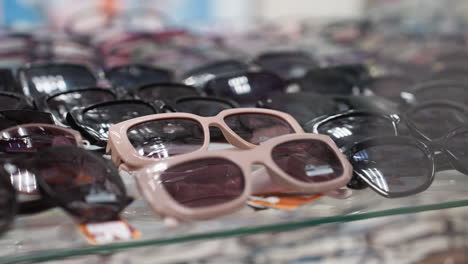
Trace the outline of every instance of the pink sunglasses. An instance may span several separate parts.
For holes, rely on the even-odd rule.
[[[174,113],[150,115],[125,121],[110,127],[108,143],[106,152],[111,154],[113,163],[121,169],[128,171],[137,170],[156,161],[183,154],[194,153],[200,154],[207,151],[210,141],[210,127],[218,127],[229,143],[241,149],[251,149],[268,140],[282,135],[300,133],[304,132],[302,128],[294,118],[288,114],[274,110],[250,108],[228,109],[213,117],[205,117],[184,113]]]
[[[345,186],[351,178],[352,174],[351,165],[328,136],[312,134],[292,134],[274,138],[255,148],[247,150],[232,149],[189,154],[158,162],[139,170],[135,174],[140,191],[143,196],[157,214],[169,219],[184,220],[198,220],[212,218],[231,213],[242,207],[252,194],[271,192],[327,193]],[[252,166],[262,164],[267,169],[259,169],[251,174]]]

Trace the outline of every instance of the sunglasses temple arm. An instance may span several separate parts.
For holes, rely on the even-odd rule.
[[[279,192],[293,192],[296,190],[293,188],[289,188],[275,183],[272,178],[268,171],[264,166],[252,172],[252,194],[265,194]],[[324,195],[335,198],[340,199],[344,199],[349,197],[352,195],[352,191],[345,187],[339,189],[331,191],[324,193]]]

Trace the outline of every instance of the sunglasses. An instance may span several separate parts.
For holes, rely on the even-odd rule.
[[[86,88],[57,93],[47,97],[43,97],[43,100],[39,100],[38,108],[44,111],[51,113],[58,122],[62,124],[67,124],[66,120],[66,116],[68,112],[77,107],[85,107],[105,102],[114,101],[118,99],[117,95],[111,90],[105,88],[94,87],[90,88]]]
[[[183,220],[196,220],[209,219],[231,213],[244,206],[250,195],[270,189],[278,188],[284,191],[297,191],[311,193],[325,193],[342,187],[350,180],[352,168],[333,142],[327,137],[322,135],[302,134],[278,136],[261,145],[249,150],[226,150],[194,153],[155,163],[136,172],[135,176],[142,194],[157,214],[167,217]],[[263,164],[267,169],[268,173],[252,175],[251,169],[254,164]]]
[[[354,175],[348,186],[353,189],[361,189],[368,186],[382,196],[389,198],[394,198],[403,197],[419,193],[427,189],[433,181],[436,172],[446,170],[455,169],[463,173],[468,175],[468,127],[461,127],[449,133],[435,145],[430,146],[414,138],[406,137],[383,137],[367,139],[359,142],[346,152],[347,156],[353,167]],[[443,163],[447,157],[449,164],[440,165],[441,155],[446,155],[442,159]]]
[[[1,178],[0,183],[0,191],[9,202],[8,206],[0,208],[0,229],[5,229],[13,220],[15,214],[35,213],[39,212],[38,207],[46,204],[50,206],[40,208],[47,209],[57,206],[69,213],[77,221],[81,223],[110,221],[118,219],[121,211],[134,200],[126,194],[125,187],[117,169],[109,162],[94,154],[83,149],[71,146],[59,146],[41,150],[29,158],[18,161],[22,167],[34,175],[39,190],[41,194],[41,199],[37,201],[29,201],[18,204],[16,191],[7,180],[10,173],[0,167]]]
[[[298,92],[300,93],[277,94],[271,95],[264,99],[257,102],[257,107],[266,108],[289,113],[298,120],[301,125],[305,125],[311,121],[323,116],[327,116],[352,110],[370,111],[374,112],[389,113],[393,113],[398,112],[398,105],[395,103],[383,98],[376,96],[349,96],[327,95],[323,95],[311,92]]]
[[[280,93],[284,94],[286,87],[286,82],[276,75],[268,72],[249,72],[245,73],[238,73],[221,76],[210,81],[205,86],[205,94],[225,98],[229,98],[237,102],[242,106],[254,106],[257,101],[275,93]]]
[[[229,59],[230,60],[215,61],[217,62],[207,64],[193,69],[183,74],[182,77],[183,83],[199,88],[200,93],[207,82],[223,75],[237,73],[241,72],[245,72],[249,70],[249,66],[247,64],[237,60]]]
[[[296,51],[285,51],[281,52],[270,52],[264,53],[255,58],[252,63],[260,67],[262,70],[274,73],[283,79],[289,81],[301,78],[311,69],[318,67],[318,62],[313,59],[310,55],[304,52]]]
[[[425,82],[418,84],[414,87],[407,91],[402,92],[401,96],[403,100],[406,104],[413,105],[422,103],[434,100],[435,97],[438,100],[445,100],[454,102],[462,104],[468,106],[468,86],[462,82],[449,80],[440,80],[436,81]]]
[[[346,71],[333,68],[322,68],[318,69],[314,69],[310,70],[301,78],[294,82],[300,87],[300,91],[307,92],[313,92],[321,94],[334,95],[354,95],[361,94],[360,88],[356,85],[356,81],[353,75],[346,72]]]
[[[78,130],[91,144],[99,146],[104,146],[107,144],[108,136],[108,129],[115,124],[138,117],[163,113],[165,108],[163,102],[156,102],[152,104],[139,100],[118,100],[116,101],[110,101],[85,107],[74,108],[67,114],[66,119],[67,123],[74,129]]]
[[[140,64],[132,64],[128,65],[124,65],[112,68],[106,71],[105,74],[106,78],[111,82],[112,86],[119,94],[124,95],[138,87],[144,86],[150,84],[163,83],[167,83],[173,81],[173,73],[169,70],[160,68],[156,68],[151,66]]]
[[[41,97],[83,88],[96,87],[98,83],[98,78],[88,67],[76,64],[60,63],[37,63],[35,64],[31,64],[18,69],[18,77],[23,89],[24,94],[27,96],[31,96],[36,99]]]
[[[137,118],[114,125],[109,130],[109,139],[105,153],[111,153],[113,162],[122,169],[131,171],[153,163],[158,160],[189,153],[206,151],[210,142],[210,127],[218,127],[229,143],[237,147],[245,149],[252,148],[272,138],[282,135],[303,132],[302,128],[290,115],[277,111],[262,109],[246,108],[225,110],[213,117],[205,117],[184,113],[171,113],[154,115]]]

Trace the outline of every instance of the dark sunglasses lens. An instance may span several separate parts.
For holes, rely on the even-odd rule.
[[[316,62],[305,54],[273,54],[271,55],[265,55],[260,57],[256,62],[261,68],[267,71],[272,72],[276,74],[282,78],[286,80],[303,77],[307,72],[308,70],[318,66],[317,65]]]
[[[199,95],[195,88],[182,86],[171,86],[158,85],[154,86],[148,86],[143,88],[139,90],[138,95],[140,98],[148,101],[161,100],[173,100],[180,97],[191,96],[197,96]]]
[[[44,94],[50,95],[56,93],[68,91],[76,89],[96,86],[97,82],[96,78],[94,76],[87,68],[78,66],[54,65],[55,66],[35,67],[27,70],[28,82],[30,82],[30,88],[34,89],[33,91],[29,91],[31,95]]]
[[[232,99],[243,105],[255,105],[257,101],[268,96],[268,95],[284,91],[285,85],[284,81],[274,74],[265,73],[259,72],[261,73],[248,73],[243,75],[239,75],[224,77],[220,77],[209,82],[206,89],[207,94],[217,96],[228,98]]]
[[[236,114],[225,117],[224,120],[227,126],[240,137],[249,143],[257,145],[270,139],[283,135],[295,133],[294,129],[284,120],[276,116],[265,114]]]
[[[115,69],[111,71],[107,74],[107,77],[111,82],[114,87],[129,89],[130,88],[134,88],[149,84],[156,83],[170,82],[172,78],[169,71],[153,69],[144,67],[132,66],[127,67],[123,67]]]
[[[460,165],[464,167],[467,172],[468,172],[468,130],[463,130],[449,138],[446,143],[446,147],[449,152],[455,157]]]
[[[272,153],[272,157],[277,166],[286,173],[295,179],[303,182],[316,183],[331,181],[341,176],[344,171],[343,167],[338,157],[331,147],[322,141],[316,140],[297,140],[281,144],[273,148]]]
[[[48,147],[64,145],[72,145],[76,146],[78,143],[73,135],[60,129],[50,127],[46,127],[38,125],[33,127],[19,127],[3,130],[0,136],[0,152],[35,152]]]
[[[33,123],[50,124],[54,124],[54,121],[50,113],[36,111],[20,110],[7,110],[5,111],[0,111],[0,130],[23,124]]]
[[[66,115],[72,108],[77,107],[84,107],[103,102],[111,101],[116,99],[113,93],[107,91],[93,90],[82,90],[84,91],[79,91],[68,93],[53,97],[47,100],[47,104],[52,114],[62,122],[64,122]]]
[[[220,62],[213,65],[203,66],[200,68],[192,70],[185,74],[185,78],[184,83],[198,87],[202,87],[209,81],[221,75],[239,72],[243,72],[247,70],[248,66],[240,62],[234,61],[227,61],[225,62]]]
[[[3,94],[0,94],[0,111],[6,110],[10,110],[11,109],[20,102],[20,99],[16,97]]]
[[[108,137],[108,130],[112,125],[131,119],[138,117],[147,115],[156,114],[155,110],[148,105],[141,103],[131,103],[133,102],[125,103],[120,103],[104,105],[89,109],[83,113],[82,118],[82,123],[89,127],[98,133],[101,137],[106,138]]]
[[[127,132],[128,138],[133,146],[141,156],[152,158],[165,158],[196,151],[202,147],[204,143],[204,133],[203,128],[200,123],[194,120],[181,118],[179,119],[167,119],[152,121],[136,125],[130,128]]]
[[[219,205],[232,201],[241,196],[245,188],[245,182],[243,174],[240,168],[232,162],[222,159],[204,159],[185,163],[178,165],[163,172],[159,177],[159,181],[162,186],[175,201],[187,207],[195,208]]]
[[[45,150],[37,155],[34,161],[34,170],[39,183],[44,189],[49,190],[58,203],[65,207],[73,214],[88,221],[104,221],[117,219],[119,212],[127,205],[128,201],[124,185],[119,176],[118,170],[106,161],[99,157],[82,149],[71,147],[59,147]]]
[[[407,90],[411,87],[413,83],[409,80],[404,78],[394,77],[375,79],[370,82],[367,88],[372,91],[373,94],[384,97],[384,98],[396,100],[400,98],[402,92]]]
[[[367,138],[377,136],[390,136],[395,135],[395,129],[391,121],[383,117],[373,116],[351,116],[335,119],[325,123],[318,127],[318,133],[330,136],[339,147],[343,147],[347,145],[355,143]],[[306,128],[306,131],[312,132],[310,128]]]
[[[308,72],[305,76],[298,81],[298,83],[302,91],[307,92],[315,92],[321,94],[344,95],[352,95],[353,93],[354,84],[351,77],[343,73],[326,71],[318,70],[313,70]]]
[[[224,110],[234,108],[230,104],[219,101],[212,100],[196,99],[192,99],[190,100],[186,100],[178,101],[175,106],[178,112],[182,112],[195,114],[201,116],[216,116],[220,112]]]
[[[442,137],[446,135],[451,131],[467,123],[468,121],[468,117],[465,113],[458,109],[449,107],[441,106],[430,106],[432,107],[423,108],[413,112],[409,113],[407,117],[423,134],[431,139],[437,139]]]
[[[399,144],[392,145],[384,144],[382,145],[372,146],[353,154],[350,161],[356,173],[374,185],[377,190],[385,194],[396,194],[415,191],[423,187],[429,183],[432,170],[432,161],[426,156],[424,152],[415,146]]]

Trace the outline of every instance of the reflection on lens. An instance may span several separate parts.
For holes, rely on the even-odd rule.
[[[95,104],[115,100],[115,96],[111,92],[95,90],[82,90],[53,97],[47,100],[47,104],[52,113],[57,118],[64,123],[66,114],[74,107],[86,107]]]
[[[467,123],[468,121],[468,116],[463,112],[461,110],[449,107],[439,106],[430,106],[432,107],[423,108],[413,112],[409,113],[407,116],[412,123],[425,135],[431,139],[437,139],[442,137],[446,135],[451,131]]]
[[[131,119],[147,115],[155,114],[154,109],[149,106],[145,104],[135,103],[129,103],[121,102],[123,103],[110,104],[92,108],[83,113],[82,118],[82,122],[87,126],[91,128],[99,134],[103,138],[107,139],[108,135],[108,130],[112,125]]]
[[[373,116],[348,116],[346,117],[338,118],[325,123],[318,128],[318,133],[330,136],[339,147],[343,147],[347,145],[355,143],[367,138],[376,136],[395,135],[395,129],[391,121],[383,117]]]
[[[396,194],[400,193],[416,191],[426,185],[430,179],[431,175],[432,161],[427,157],[423,151],[414,146],[408,145],[384,145],[372,146],[353,154],[351,162],[356,173],[370,182],[379,190],[384,193]]]
[[[334,151],[324,142],[317,140],[297,140],[277,145],[272,151],[272,157],[275,162],[283,171],[297,180],[310,183],[319,183],[333,180],[341,176],[344,170],[339,159]]]
[[[71,147],[59,147],[45,150],[39,154],[34,161],[34,169],[40,183],[45,185],[54,193],[52,194],[59,204],[66,207],[68,211],[82,219],[90,221],[105,221],[117,219],[119,213],[127,204],[126,191],[116,168],[106,163],[106,161],[82,149]]]
[[[222,159],[205,159],[203,160],[198,160],[178,165],[163,172],[159,177],[159,182],[174,200],[187,207],[196,208],[209,206],[220,205],[236,199],[242,195],[245,187],[245,183],[243,174],[240,168],[232,162]]]
[[[165,119],[148,122],[136,125],[130,128],[127,133],[128,138],[133,146],[141,156],[157,159],[171,157],[177,155],[193,152],[201,148],[204,142],[204,133],[201,124],[194,120],[181,118],[179,119]]]
[[[4,130],[0,136],[0,151],[3,152],[35,152],[42,149],[62,145],[71,145],[76,146],[77,144],[75,137],[71,134],[59,129],[48,127],[37,126],[33,127],[20,127]]]
[[[224,120],[228,127],[234,131],[238,136],[252,144],[256,144],[257,145],[268,140],[269,139],[283,135],[295,133],[293,128],[284,120],[278,117],[272,115],[264,114],[255,114],[236,114],[225,117]]]

